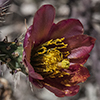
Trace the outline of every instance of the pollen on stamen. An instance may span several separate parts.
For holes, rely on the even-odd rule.
[[[63,77],[64,75],[68,75],[70,74],[61,70],[64,69],[68,69],[70,64],[70,63],[67,57],[70,53],[68,52],[70,51],[62,52],[61,53],[61,49],[67,48],[68,44],[66,44],[62,41],[66,38],[63,38],[59,39],[52,40],[54,39],[52,39],[43,44],[38,48],[36,53],[32,53],[35,55],[32,55],[31,59],[31,63],[33,64],[35,71],[36,71],[41,74],[43,75],[41,76],[48,76],[52,78],[59,77]],[[35,56],[35,60],[34,58]]]

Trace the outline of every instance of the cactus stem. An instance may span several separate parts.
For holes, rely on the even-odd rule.
[[[5,49],[10,50],[12,48],[9,46]]]
[[[19,57],[19,52],[15,52],[11,54],[16,58]]]
[[[9,58],[7,58],[6,61],[8,63],[12,60]]]
[[[12,71],[9,73],[13,73],[11,74],[16,73],[19,71],[23,72],[24,74],[28,75],[28,73],[25,66],[24,65],[22,61],[23,47],[22,43],[20,42],[18,42],[17,38],[13,41],[15,42],[8,42],[8,40],[7,35],[4,40],[0,42],[0,56],[1,64],[5,64],[6,62],[7,67],[9,67]]]

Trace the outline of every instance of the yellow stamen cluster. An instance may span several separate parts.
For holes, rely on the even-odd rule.
[[[69,67],[70,62],[69,61],[67,58],[64,57],[67,57],[69,54],[68,50],[67,52],[61,52],[60,50],[64,48],[67,48],[68,44],[64,44],[64,42],[61,42],[66,38],[60,38],[62,39],[51,40],[43,44],[37,51],[38,51],[36,55],[41,56],[42,56],[41,61],[41,63],[39,63],[43,66],[40,68],[36,68],[37,70],[43,73],[49,74],[49,77],[54,78],[57,76],[59,77],[63,77],[63,75],[69,75],[69,73],[67,73],[61,70],[64,69],[68,69]],[[36,59],[40,61],[40,58],[38,58]],[[50,47],[51,46],[53,47]]]

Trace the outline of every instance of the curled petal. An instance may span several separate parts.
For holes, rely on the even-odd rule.
[[[80,21],[76,19],[69,19],[67,20],[63,20],[52,26],[52,28],[49,34],[49,36],[52,40],[53,39],[64,37],[69,38],[70,37],[74,37],[72,36],[83,34],[83,27]]]
[[[90,55],[88,54],[85,56],[83,56],[78,58],[74,58],[70,59],[70,63],[76,64],[74,63],[80,64],[84,64],[86,62]]]
[[[91,46],[86,47],[88,46],[84,46],[71,50],[71,53],[68,57],[69,59],[74,58],[76,59],[77,58],[83,57],[90,53],[90,52],[92,49],[94,45],[89,45]]]
[[[77,59],[75,58],[81,58],[79,57],[83,58],[81,57],[85,58],[83,57],[85,56],[90,53],[90,52],[94,46],[95,40],[95,39],[86,35],[80,35],[78,36],[73,37],[69,39],[68,38],[68,42],[66,39],[66,43],[69,43],[68,49],[72,52],[71,53],[68,57],[69,59],[73,58]]]

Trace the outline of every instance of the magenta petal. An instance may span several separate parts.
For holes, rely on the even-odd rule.
[[[84,56],[86,56],[89,52],[90,54],[90,52],[92,49],[94,45],[95,41],[95,39],[86,35],[78,35],[76,36],[75,36],[65,40],[66,43],[68,43],[68,48],[67,49],[72,52],[71,53],[68,57],[70,59],[72,59],[81,58],[79,57],[84,58]]]
[[[31,38],[32,30],[32,26],[30,26],[27,31],[25,36],[23,45],[24,49],[24,51],[23,55],[24,53],[23,60],[24,58],[27,59],[28,62],[30,62],[30,59],[32,47],[34,43],[33,42],[30,38]]]
[[[72,36],[83,34],[83,27],[80,21],[76,19],[69,19],[67,20],[63,20],[54,25],[51,30],[49,34],[50,38],[50,39],[54,39],[64,37],[69,38],[70,37],[74,37]]]
[[[27,68],[28,66],[29,74],[32,78],[37,79],[43,80],[43,78],[40,74],[36,73],[30,63],[26,60],[25,59],[26,62]]]
[[[40,81],[33,78],[29,75],[29,81],[34,85],[39,88],[43,88],[43,84],[39,82]]]
[[[27,59],[28,62],[30,62],[31,51],[32,47],[31,48],[31,43],[29,41],[29,46],[28,44],[26,48],[25,46],[23,53],[24,53],[23,58],[23,59]]]
[[[71,54],[67,57],[70,59],[74,58],[74,59],[86,56],[88,54],[89,54],[92,49],[94,45],[89,45],[91,46],[84,46],[71,50]]]
[[[87,68],[81,65],[77,64],[73,65],[71,65],[68,70],[72,71],[74,74],[74,76],[72,77],[70,82],[73,83],[75,82],[77,84],[81,82],[87,81],[85,80],[90,76],[89,72]]]
[[[75,36],[74,36],[65,40],[64,42],[68,44],[68,49],[71,50],[72,50],[79,47],[85,46],[89,46],[94,44],[95,43],[95,39],[87,35],[77,35]]]
[[[50,85],[45,83],[44,87],[48,89],[49,91],[53,92],[56,96],[60,97],[69,96],[73,96],[77,94],[79,90],[79,86],[78,85],[70,87],[66,87],[62,90],[59,89],[55,87],[51,86]]]
[[[88,53],[87,55],[79,58],[74,58],[70,59],[70,63],[72,63],[75,64],[73,63],[84,64],[86,62],[90,55]]]
[[[60,97],[64,97],[65,95],[64,91],[61,90],[55,87],[51,86],[50,85],[45,83],[44,86],[45,88],[52,92],[57,96]]]
[[[25,35],[23,46],[24,47],[26,47],[27,46],[29,41],[31,41],[30,38],[30,37],[32,33],[32,24],[28,29]]]
[[[51,5],[45,5],[41,7],[36,13],[34,17],[33,25],[32,30],[32,40],[34,40],[36,45],[36,43],[38,43],[44,39],[45,39],[45,38],[48,34],[53,23],[53,22],[55,15],[55,10],[53,6]]]
[[[76,95],[79,91],[80,86],[78,85],[74,85],[76,86],[68,87],[68,90],[65,90],[65,95],[68,96],[72,96]]]

